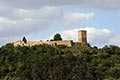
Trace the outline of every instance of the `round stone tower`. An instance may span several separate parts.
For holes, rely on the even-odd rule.
[[[85,30],[81,30],[79,31],[78,32],[78,42],[83,44],[87,44],[87,31]]]

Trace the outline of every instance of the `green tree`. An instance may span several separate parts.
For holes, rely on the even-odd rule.
[[[55,34],[53,39],[54,41],[58,41],[62,40],[61,36],[58,32],[57,34]]]
[[[27,41],[27,40],[24,36],[22,40],[26,45]]]
[[[61,45],[58,45],[54,47],[45,44],[41,45],[34,46],[30,47],[24,46],[20,46],[14,47],[14,45],[12,44],[6,44],[6,45],[1,47],[0,50],[0,80],[106,80],[120,80],[120,56],[119,58],[120,52],[120,47],[114,46],[106,46],[102,48],[91,47],[87,46],[79,46],[69,47]]]

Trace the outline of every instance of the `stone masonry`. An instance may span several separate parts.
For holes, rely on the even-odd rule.
[[[29,47],[37,45],[46,44],[53,46],[59,45],[63,45],[70,46],[68,47],[74,46],[87,45],[87,31],[83,30],[79,30],[81,31],[78,31],[78,42],[73,42],[73,40],[68,40],[54,41],[29,41],[26,43],[22,42],[24,41],[19,40],[13,43],[15,47],[19,45],[22,46],[31,46]]]

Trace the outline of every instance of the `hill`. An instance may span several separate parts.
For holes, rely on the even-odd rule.
[[[103,48],[92,47],[86,46],[79,46],[69,47],[62,45],[60,45],[53,47],[52,46],[43,44],[43,45],[29,47],[25,46],[20,46],[14,47],[14,45],[12,44],[6,44],[6,45],[1,47],[0,50],[0,80],[103,80],[107,79],[110,80],[119,80],[120,78],[120,48],[117,46],[112,45],[108,46],[104,46]]]

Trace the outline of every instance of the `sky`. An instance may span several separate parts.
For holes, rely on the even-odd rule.
[[[53,38],[53,37],[56,33],[60,33],[63,39],[66,40],[70,40],[77,41],[77,31],[80,30],[87,30],[88,42],[90,45],[95,46],[102,47],[106,45],[115,45],[120,46],[120,28],[119,24],[120,18],[120,0],[0,0],[0,46],[5,45],[5,44],[11,42],[9,43],[14,42],[18,40],[21,40],[24,35],[27,39],[29,41],[49,40]]]

